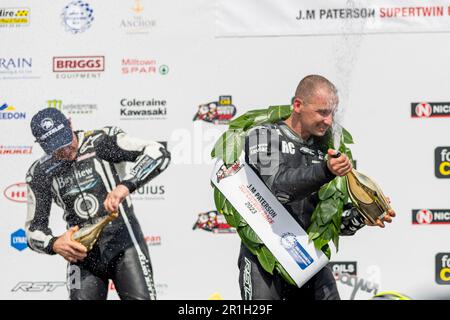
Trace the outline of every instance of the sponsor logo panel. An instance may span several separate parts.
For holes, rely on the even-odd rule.
[[[224,215],[215,210],[214,210],[203,213],[200,213],[196,221],[193,226],[193,230],[200,229],[216,234],[223,233],[236,233],[236,229],[230,226],[225,219]]]

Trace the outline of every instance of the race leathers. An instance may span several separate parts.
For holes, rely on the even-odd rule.
[[[27,174],[26,180],[28,187],[28,211],[26,226],[27,241],[31,249],[41,253],[54,254],[53,245],[57,238],[48,226],[51,207],[53,201],[63,209],[67,227],[80,226],[94,222],[99,218],[109,214],[104,208],[103,203],[109,193],[120,183],[129,189],[130,194],[166,169],[170,161],[170,154],[160,143],[141,140],[131,137],[117,127],[106,127],[101,130],[75,132],[78,140],[78,151],[75,161],[56,160],[51,156],[45,156],[32,164]],[[143,275],[150,299],[155,297],[151,266],[147,248],[138,222],[135,216],[130,195],[119,206],[119,218],[106,226],[99,239],[84,261],[77,264],[102,279],[114,278],[117,273],[116,266],[125,261],[132,261]],[[82,269],[82,276],[86,272]]]
[[[253,128],[246,136],[245,145],[246,160],[272,192],[304,230],[307,230],[311,223],[311,216],[319,201],[318,194],[320,187],[329,182],[335,177],[328,168],[325,159],[327,149],[321,138],[311,137],[307,142],[302,139],[284,123],[281,121],[275,124],[269,124]],[[309,296],[314,299],[338,299],[339,297],[331,272],[327,267],[314,276],[299,292],[295,291],[293,286],[286,286],[286,281],[280,281],[278,273],[272,277],[265,272],[247,248],[242,243],[239,261],[241,293],[243,299],[282,299],[293,296],[289,291],[294,292],[294,296],[298,294],[305,295],[305,292],[310,292]],[[345,206],[341,222],[341,235],[352,235],[365,224],[361,216],[350,204]],[[249,286],[244,284],[253,279],[252,293],[249,295]]]

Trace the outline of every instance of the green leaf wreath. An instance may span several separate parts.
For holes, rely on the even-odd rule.
[[[313,241],[316,248],[323,251],[327,257],[331,258],[331,252],[328,242],[333,241],[337,251],[339,247],[339,234],[342,214],[345,204],[349,202],[349,198],[346,185],[347,181],[344,177],[337,177],[321,187],[318,194],[320,200],[311,217],[311,224],[307,231],[310,241]],[[289,105],[270,106],[266,109],[251,110],[230,122],[228,130],[218,139],[211,153],[211,158],[221,158],[227,166],[233,164],[239,157],[244,147],[245,137],[249,129],[267,123],[274,123],[289,118],[293,108]],[[215,205],[218,211],[223,214],[228,224],[236,229],[242,241],[246,246],[257,258],[264,270],[271,274],[276,270],[289,284],[296,285],[294,281],[253,230],[218,189],[213,184]],[[352,161],[352,154],[346,144],[352,144],[353,140],[349,132],[342,128],[339,151],[347,155]],[[323,139],[323,148],[334,148],[332,134],[328,132]]]

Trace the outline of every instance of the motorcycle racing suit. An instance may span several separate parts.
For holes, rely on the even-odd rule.
[[[45,156],[33,163],[26,175],[28,204],[28,213],[26,223],[27,240],[31,249],[41,253],[54,254],[53,245],[57,238],[49,227],[49,218],[52,201],[64,210],[64,218],[68,228],[76,225],[81,227],[109,214],[104,208],[103,203],[109,193],[119,184],[126,186],[131,193],[158,175],[167,168],[170,160],[170,154],[160,143],[140,140],[131,137],[117,127],[106,127],[101,130],[87,131],[74,131],[78,141],[77,157],[74,161],[56,160],[50,155]],[[151,264],[148,249],[132,205],[130,195],[119,206],[119,217],[108,224],[103,230],[97,242],[83,261],[69,264],[68,283],[77,269],[81,283],[69,283],[70,299],[106,299],[109,279],[113,281],[121,299],[156,299],[156,295]],[[131,170],[127,169],[126,163],[131,163]]]
[[[246,162],[251,166],[272,192],[304,230],[307,230],[311,223],[311,216],[319,201],[318,192],[321,186],[329,182],[335,177],[328,168],[324,159],[327,149],[319,137],[312,137],[306,142],[282,121],[274,124],[267,124],[252,128],[246,136],[245,145]],[[327,265],[300,288],[290,285],[277,273],[270,275],[260,265],[257,259],[242,242],[238,263],[240,271],[239,282],[242,299],[248,300],[257,299],[283,300],[288,299],[313,299],[317,300],[340,299],[333,274]],[[354,207],[346,205],[342,217],[340,235],[352,235],[359,229],[364,226],[364,220]]]

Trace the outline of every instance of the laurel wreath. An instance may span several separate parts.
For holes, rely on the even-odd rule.
[[[313,241],[316,248],[323,251],[327,257],[331,258],[331,250],[328,243],[333,240],[337,252],[339,245],[339,232],[344,205],[349,202],[346,177],[337,177],[330,182],[321,187],[318,193],[319,202],[312,214],[310,226],[307,231],[309,237],[309,241]],[[229,128],[217,141],[211,153],[211,157],[222,159],[227,167],[235,163],[238,159],[244,147],[245,139],[248,130],[256,126],[268,123],[274,123],[289,118],[293,108],[289,105],[277,105],[264,109],[252,110],[247,112],[229,123]],[[297,285],[294,281],[245,220],[217,188],[212,184],[216,209],[223,214],[229,225],[235,228],[245,246],[256,256],[264,270],[271,274],[276,270],[290,285]],[[352,160],[351,150],[345,145],[354,143],[349,131],[342,128],[339,151],[347,156]],[[332,136],[329,131],[324,138],[324,147],[334,149]]]

